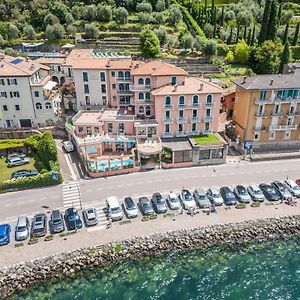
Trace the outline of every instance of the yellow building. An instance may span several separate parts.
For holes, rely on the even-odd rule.
[[[243,145],[245,141],[253,144],[253,148],[264,150],[268,149],[272,150],[289,149],[300,149],[300,72],[296,72],[291,74],[267,75],[261,75],[250,77],[246,77],[233,81],[236,85],[236,93],[233,117],[235,128],[235,132]]]

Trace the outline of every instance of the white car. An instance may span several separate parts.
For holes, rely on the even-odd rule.
[[[180,198],[182,202],[183,208],[188,210],[188,209],[192,208],[196,208],[197,206],[195,200],[193,198],[192,194],[187,189],[183,189],[180,193]]]
[[[294,181],[290,180],[286,180],[285,182],[287,185],[288,189],[293,196],[299,198],[300,198],[300,188]]]
[[[217,206],[219,206],[223,205],[224,200],[223,199],[220,194],[220,193],[219,189],[218,189],[214,187],[213,187],[208,190],[207,195],[211,203]]]
[[[234,190],[235,193],[239,201],[243,203],[249,203],[251,200],[251,198],[246,188],[242,185],[237,185]]]
[[[170,192],[167,197],[167,201],[169,206],[171,210],[176,210],[181,208],[181,205],[179,200],[176,194],[172,192]]]
[[[64,141],[63,143],[62,141],[63,148],[64,148],[66,152],[70,152],[74,151],[74,146],[72,142],[70,141]]]
[[[107,198],[106,202],[109,215],[112,221],[115,221],[122,220],[123,216],[123,213],[120,205],[116,197],[114,196],[112,196]]]
[[[8,158],[7,167],[11,167],[24,165],[30,163],[30,159],[29,158],[25,158],[16,157],[9,159]]]
[[[136,205],[131,197],[126,197],[124,200],[124,204],[123,206],[126,214],[128,218],[134,218],[138,216],[138,210]]]
[[[265,199],[263,192],[261,191],[258,185],[250,185],[248,188],[248,192],[252,198],[253,201],[263,202]]]

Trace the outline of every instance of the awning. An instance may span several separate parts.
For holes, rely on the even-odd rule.
[[[49,90],[51,90],[59,83],[50,80],[50,81],[47,82],[43,88],[43,89],[51,91]]]
[[[66,49],[73,48],[76,46],[73,44],[68,44],[70,43],[64,45],[60,48]]]
[[[26,48],[27,48],[37,47],[42,45],[45,43],[22,43],[22,46]]]

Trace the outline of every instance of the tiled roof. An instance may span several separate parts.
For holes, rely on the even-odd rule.
[[[3,58],[0,58],[0,77],[21,76],[30,76],[37,72],[40,69],[49,70],[49,67],[45,66],[27,58],[21,57],[12,57],[4,54]]]
[[[93,50],[94,49],[73,49],[69,54],[66,59],[65,65],[70,66],[72,66],[78,59],[85,58],[89,58],[92,56]]]
[[[135,63],[135,62],[130,59],[119,59],[99,58],[82,58],[74,61],[73,65],[73,69],[109,69],[114,70],[112,69],[123,70],[128,70],[132,69],[132,68]]]
[[[202,94],[217,93],[222,93],[223,91],[224,90],[215,84],[204,79],[195,77],[186,77],[185,80],[184,84],[180,85],[171,85],[169,84],[156,89],[152,91],[153,96],[154,95],[176,95],[193,94],[197,94],[204,93]]]
[[[52,64],[57,64],[62,65],[66,62],[66,58],[62,57],[41,57],[34,60],[34,61],[41,64],[51,65]]]
[[[131,73],[133,74],[131,75],[150,75],[154,76],[175,75],[187,75],[188,73],[184,70],[174,65],[169,64],[165,62],[156,60],[157,61],[152,61],[144,63],[141,63],[135,66]]]

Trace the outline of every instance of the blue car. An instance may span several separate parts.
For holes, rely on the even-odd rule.
[[[3,245],[9,244],[10,242],[10,234],[11,228],[9,224],[3,224],[1,225],[0,226],[0,246]]]

